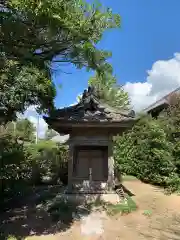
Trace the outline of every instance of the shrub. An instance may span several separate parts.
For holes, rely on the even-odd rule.
[[[179,141],[174,141],[174,147],[173,151],[174,161],[176,167],[176,171],[179,176],[180,176],[180,141],[178,140]]]
[[[28,192],[27,186],[25,180],[28,174],[28,170],[26,160],[26,154],[24,150],[23,144],[18,142],[17,138],[7,133],[6,130],[1,127],[0,138],[0,170],[1,168],[0,175],[0,188],[1,194],[0,201],[1,209],[6,206],[6,205],[10,200],[20,196],[22,196]]]
[[[119,168],[122,173],[130,174],[136,176],[143,181],[155,184],[166,186],[170,185],[170,179],[172,185],[172,173],[175,174],[177,169],[175,164],[173,155],[174,145],[169,139],[168,135],[164,128],[164,123],[160,120],[153,119],[150,117],[142,117],[142,119],[134,126],[132,130],[120,137],[116,138],[115,152],[114,150],[116,164],[117,168]]]
[[[67,156],[68,158],[67,151],[67,146],[57,144],[51,141],[45,141],[43,140],[38,142],[38,144],[31,144],[27,146],[26,145],[27,153],[27,158],[31,164],[32,168],[32,173],[31,179],[33,184],[38,184],[42,183],[42,180],[48,179],[47,183],[52,184],[56,184],[59,178],[63,183],[67,183]]]
[[[37,185],[42,183],[43,176],[49,175],[51,181],[47,182],[53,185],[57,183],[58,179],[65,184],[67,183],[67,146],[59,145],[54,143],[50,141],[39,141],[38,144],[34,144],[19,142],[17,138],[9,133],[8,133],[7,129],[1,126],[0,131],[0,189],[1,193],[0,204],[4,204],[6,201],[23,194],[27,194],[29,184],[30,185]]]

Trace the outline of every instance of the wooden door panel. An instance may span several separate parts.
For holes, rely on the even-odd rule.
[[[89,154],[89,151],[81,150],[80,151],[79,150],[77,154],[76,173],[76,177],[80,178],[89,179],[89,156],[88,158]]]
[[[97,151],[92,151],[91,154],[91,159],[92,175],[92,180],[95,181],[102,181],[104,178],[104,161],[106,161],[106,159],[104,157],[104,151],[102,150],[95,150]]]
[[[103,170],[102,165],[103,159],[101,158],[93,158],[91,159],[92,171],[92,180],[95,181],[99,181],[103,179]]]
[[[103,156],[103,151],[101,150],[91,150],[90,152],[91,158],[102,158]]]
[[[84,149],[77,149],[76,153],[75,166],[74,176],[82,179],[89,180],[90,176],[90,170],[91,168],[92,180],[95,181],[102,181],[107,180],[108,170],[108,160],[107,149],[97,149],[88,148]]]

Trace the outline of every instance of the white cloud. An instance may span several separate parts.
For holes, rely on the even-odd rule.
[[[124,89],[128,92],[133,106],[136,111],[140,110],[146,107],[165,95],[174,90],[180,86],[180,53],[175,53],[173,58],[168,60],[160,60],[155,62],[152,66],[151,70],[148,70],[147,73],[148,75],[145,82],[138,82],[132,83],[128,82],[124,85]],[[28,118],[37,128],[37,120],[38,114],[36,113],[35,106],[30,106],[26,111],[23,117]],[[41,116],[39,116],[39,137],[44,137],[45,132],[48,126]],[[82,94],[78,94],[76,101],[71,105],[77,104],[78,98]]]
[[[131,99],[132,104],[135,110],[140,110],[146,107],[165,95],[174,90],[180,86],[180,53],[175,53],[173,58],[168,60],[161,60],[157,61],[152,65],[152,69],[147,71],[148,76],[147,77],[146,82],[142,83],[142,82],[131,83],[129,82],[125,84],[124,89],[128,92]]]
[[[37,124],[38,126],[38,136],[41,138],[43,138],[48,127],[48,126],[42,117],[37,114],[36,109],[35,111],[36,106],[33,105],[31,106],[27,109],[22,117],[24,118],[28,118],[34,125],[37,129]],[[39,119],[39,125],[38,122],[38,117]]]
[[[33,123],[36,128],[38,127],[38,136],[41,138],[43,138],[48,127],[46,123],[42,117],[39,117],[39,125],[38,122],[38,117],[30,116],[27,118]]]

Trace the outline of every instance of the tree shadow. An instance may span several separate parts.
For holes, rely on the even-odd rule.
[[[17,208],[12,208],[7,211],[0,216],[0,239],[7,239],[11,235],[19,239],[23,239],[28,236],[53,234],[57,232],[65,231],[73,224],[74,220],[79,219],[83,216],[89,214],[91,210],[90,205],[88,208],[85,204],[86,200],[85,196],[69,195],[63,193],[61,188],[48,188],[40,190],[30,197],[28,199],[26,202]]]

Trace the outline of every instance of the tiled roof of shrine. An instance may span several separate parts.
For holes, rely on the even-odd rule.
[[[106,121],[113,121],[117,122],[122,121],[131,120],[135,119],[135,113],[133,110],[129,111],[119,110],[120,109],[115,109],[103,103],[98,99],[95,88],[93,87],[89,87],[88,90],[84,90],[81,101],[78,104],[64,108],[55,110],[54,112],[50,114],[50,117],[44,117],[45,121],[52,119],[61,120],[69,122],[70,121],[76,122],[98,121],[102,122]]]

